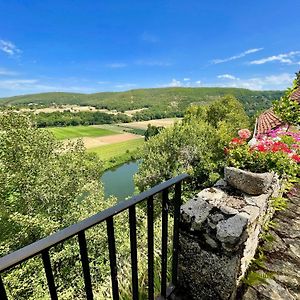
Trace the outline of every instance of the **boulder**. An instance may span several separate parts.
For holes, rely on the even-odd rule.
[[[248,219],[244,216],[240,214],[238,214],[226,220],[220,221],[217,225],[217,232],[216,236],[218,240],[225,243],[234,244],[238,242],[248,222]]]
[[[265,193],[268,189],[272,183],[274,177],[274,173],[254,173],[246,171],[232,167],[226,167],[224,171],[225,181],[231,186],[241,191],[251,195],[259,195]]]

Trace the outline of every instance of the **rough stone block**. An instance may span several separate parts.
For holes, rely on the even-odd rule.
[[[226,167],[224,171],[225,179],[228,184],[248,194],[253,195],[258,195],[262,194],[266,192],[270,186],[273,180],[274,174],[270,173],[254,173],[246,171],[232,167]]]
[[[256,252],[262,225],[269,213],[268,201],[279,189],[279,179],[271,173],[273,182],[266,189],[264,194],[256,196],[247,194],[232,187],[223,181],[216,186],[202,190],[198,195],[181,206],[179,250],[179,285],[189,300],[219,299],[224,300],[234,299],[238,286]]]

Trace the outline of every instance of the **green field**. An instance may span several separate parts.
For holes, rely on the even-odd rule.
[[[47,130],[51,131],[57,139],[61,140],[66,139],[74,138],[87,137],[98,137],[119,134],[119,132],[114,131],[107,129],[91,126],[71,126],[67,127],[56,127],[48,128]]]
[[[135,150],[139,147],[144,144],[144,139],[142,138],[140,139],[135,139],[123,142],[100,146],[100,147],[93,148],[88,150],[88,152],[93,152],[100,156],[101,160],[109,160],[116,157],[126,154],[127,151],[131,152]]]
[[[140,139],[135,139],[123,142],[106,145],[94,148],[87,150],[88,152],[92,152],[97,154],[105,164],[103,168],[108,169],[113,167],[124,163],[131,160],[139,158],[139,154],[137,150],[144,144],[144,139],[142,138]]]

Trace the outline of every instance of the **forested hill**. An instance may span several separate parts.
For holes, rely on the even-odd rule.
[[[271,106],[273,100],[278,99],[282,96],[283,91],[255,91],[237,88],[216,88],[212,87],[188,88],[178,88],[161,88],[139,89],[122,92],[106,92],[91,94],[67,93],[56,92],[26,95],[4,98],[0,98],[0,105],[24,105],[32,103],[49,106],[53,104],[67,104],[90,105],[101,108],[121,111],[144,108],[149,108],[148,113],[154,114],[160,112],[164,112],[168,114],[184,111],[189,104],[205,104],[217,99],[225,95],[232,95],[242,102],[248,114],[252,115],[257,111]]]

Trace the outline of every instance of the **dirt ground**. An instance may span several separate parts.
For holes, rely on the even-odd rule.
[[[89,106],[69,105],[63,105],[59,106],[54,106],[43,108],[32,108],[34,109],[24,108],[21,109],[17,112],[28,112],[30,111],[35,113],[36,114],[43,112],[46,113],[59,112],[63,112],[66,110],[68,110],[72,112],[82,112],[87,111],[96,112],[96,111],[105,113],[110,114],[115,114],[113,115],[120,113],[116,110],[101,109],[97,109],[93,106]],[[148,108],[141,108],[143,109],[128,110],[123,113],[127,115],[131,117],[137,112],[143,111],[144,110]]]
[[[165,119],[159,119],[146,121],[134,122],[118,124],[118,125],[123,126],[128,128],[139,129],[147,129],[149,123],[150,124],[154,126],[169,127],[173,125],[176,121],[180,121],[182,119],[180,118],[167,118]]]
[[[122,142],[134,139],[138,139],[142,137],[141,136],[129,133],[124,133],[120,134],[112,135],[100,137],[83,137],[82,139],[86,148],[88,149],[93,148],[104,145]]]

